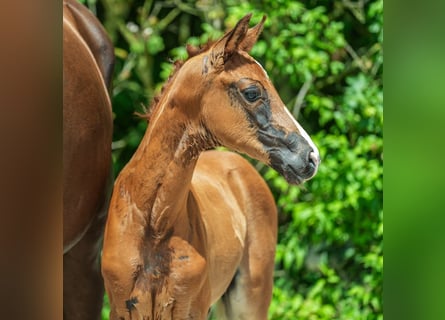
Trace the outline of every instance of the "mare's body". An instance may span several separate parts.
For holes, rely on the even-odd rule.
[[[112,184],[111,169],[112,115],[109,91],[114,61],[113,47],[98,20],[84,7],[74,0],[64,0],[63,7],[63,150],[63,192],[64,210],[63,214],[64,278],[64,319],[100,319],[100,315],[104,290],[99,263],[99,257],[110,193]]]

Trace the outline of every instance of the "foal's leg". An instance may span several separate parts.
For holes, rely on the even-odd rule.
[[[267,318],[268,309],[271,300],[273,284],[273,261],[274,254],[268,253],[254,257],[248,255],[255,255],[255,253],[250,253],[246,255],[231,284],[219,302],[216,308],[217,320],[226,319],[230,320],[241,319],[263,320]]]
[[[277,216],[276,207],[273,198],[264,182],[251,177],[250,184],[243,190],[248,190],[246,211],[247,227],[246,245],[243,257],[239,267],[229,287],[219,302],[216,308],[217,319],[228,319],[232,320],[239,319],[243,319],[262,320],[267,319],[267,315],[272,295],[274,262],[277,233]]]
[[[63,319],[66,320],[96,320],[101,319],[101,312],[104,289],[99,262],[103,231],[106,217],[105,213],[101,212],[82,239],[68,252],[63,256],[63,271],[64,275],[63,282]]]

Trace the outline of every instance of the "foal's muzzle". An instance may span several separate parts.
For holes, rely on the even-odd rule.
[[[279,172],[290,184],[299,184],[312,178],[317,172],[320,161],[318,154],[308,142],[301,136],[295,133],[292,133],[284,137],[275,137],[275,139],[266,139],[270,142],[269,146],[265,146],[269,156],[270,162],[270,166]]]

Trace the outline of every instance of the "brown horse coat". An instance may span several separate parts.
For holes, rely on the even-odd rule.
[[[308,136],[287,110],[262,67],[247,53],[255,43],[264,22],[249,30],[250,14],[238,22],[235,28],[209,48],[196,52],[175,73],[165,88],[153,111],[148,128],[135,154],[117,178],[111,201],[105,234],[102,261],[102,271],[111,306],[110,319],[206,319],[211,305],[219,300],[217,310],[219,318],[265,320],[272,295],[274,261],[277,227],[277,213],[273,198],[267,186],[255,169],[242,157],[231,152],[205,151],[221,145],[249,155],[277,169],[290,183],[299,183],[314,176],[318,168],[319,158],[318,151]]]
[[[100,247],[112,182],[111,171],[112,111],[108,92],[114,63],[113,47],[98,20],[83,6],[74,0],[64,0],[63,7],[63,171],[63,193],[64,209],[63,213],[64,279],[64,319],[100,319],[103,291],[103,285],[100,273],[99,260]]]

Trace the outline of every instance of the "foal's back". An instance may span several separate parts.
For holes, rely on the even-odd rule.
[[[206,229],[208,244],[211,296],[212,303],[222,296],[221,301],[218,306],[219,319],[224,317],[232,319],[245,317],[251,319],[265,319],[271,297],[277,227],[277,212],[273,197],[265,182],[252,165],[239,155],[231,152],[215,151],[207,151],[200,155],[192,180],[192,191],[198,203]]]

